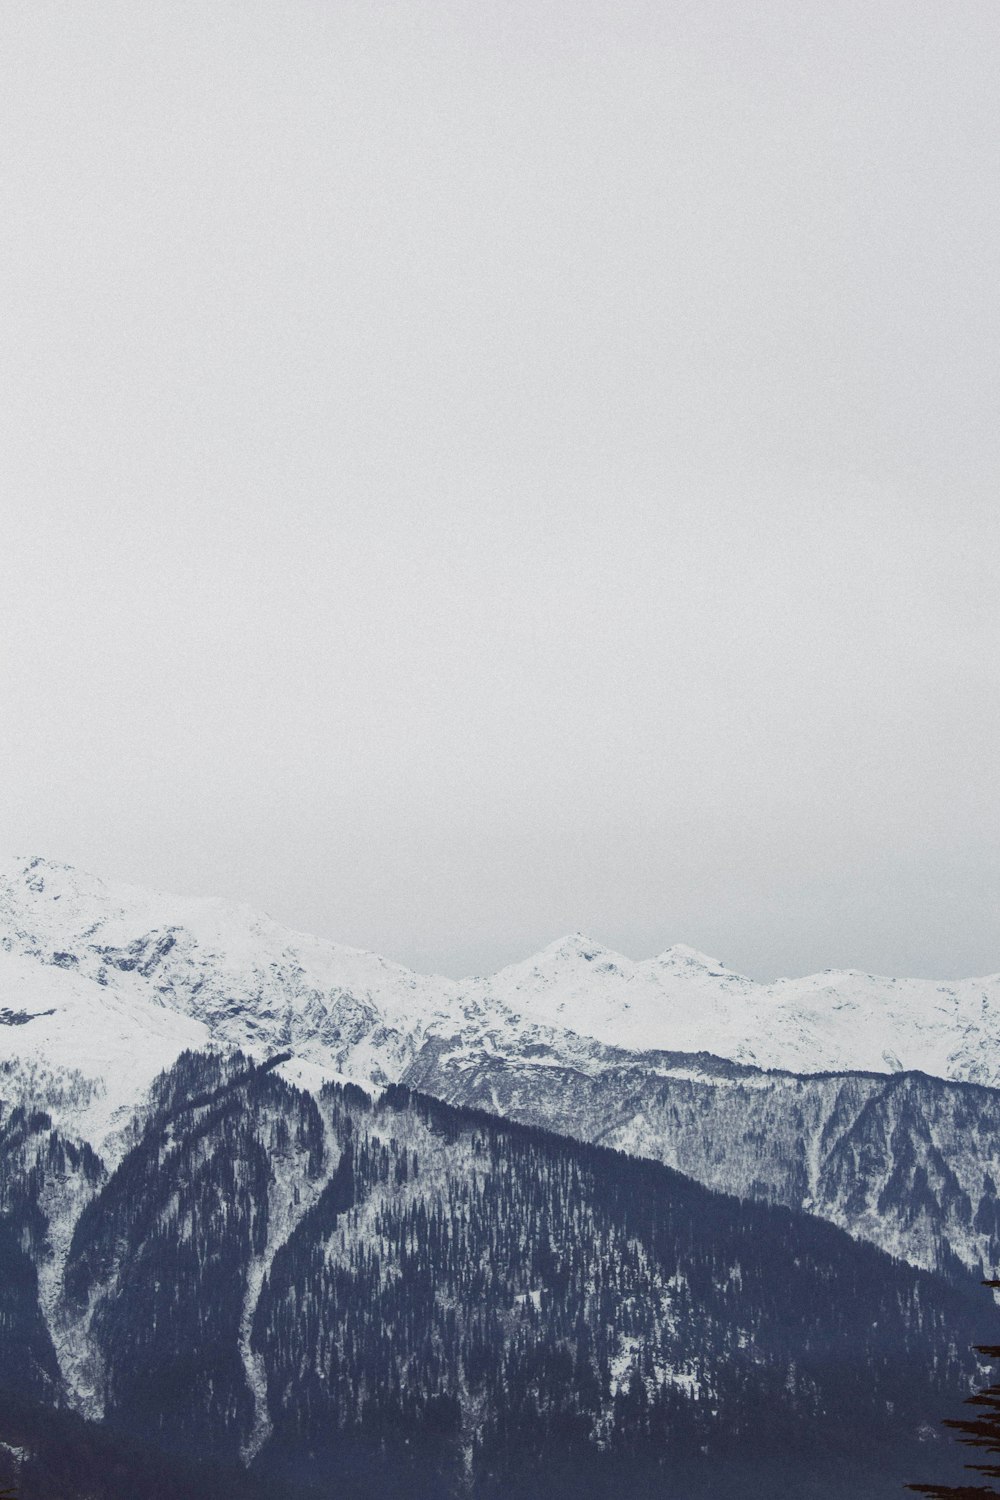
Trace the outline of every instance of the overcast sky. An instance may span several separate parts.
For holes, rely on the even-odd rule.
[[[6,0],[0,9],[2,528],[0,532],[0,844],[141,883],[248,900],[288,923],[452,975],[499,966],[575,928],[639,958],[686,941],[759,978],[837,965],[945,977],[1000,970],[998,838],[1000,353],[1000,5],[973,1],[468,0],[92,1]]]

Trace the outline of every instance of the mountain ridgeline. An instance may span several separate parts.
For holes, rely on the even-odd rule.
[[[902,1264],[813,1218],[715,1193],[667,1168],[391,1087],[376,1102],[358,1087],[329,1084],[314,1097],[239,1054],[185,1054],[160,1078],[116,1168],[106,1179],[95,1158],[72,1160],[44,1119],[5,1115],[3,1175],[10,1186],[3,1251],[21,1271],[5,1289],[0,1424],[25,1368],[37,1369],[36,1398],[104,1420],[103,1433],[181,1462],[193,1454],[224,1467],[243,1463],[272,1496],[546,1497],[733,1497],[750,1493],[879,1500],[915,1474],[934,1476],[945,1456],[932,1434],[935,1417],[970,1391],[980,1308],[975,1292]],[[45,1210],[49,1165],[81,1179],[84,1204],[62,1249]],[[33,1477],[44,1455],[28,1446],[17,1480],[23,1500],[47,1500]]]

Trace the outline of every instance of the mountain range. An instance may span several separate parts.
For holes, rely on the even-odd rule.
[[[795,1303],[798,1350],[764,1332],[766,1256],[755,1271],[759,1303],[723,1302],[707,1322],[723,1241],[751,1221],[761,1245],[815,1267],[818,1250],[843,1260],[843,1277],[909,1309],[892,1336],[924,1372],[908,1395],[868,1393],[852,1419],[877,1435],[879,1406],[911,1402],[895,1483],[921,1432],[930,1393],[957,1398],[974,1375],[959,1338],[932,1352],[949,1316],[969,1334],[968,1286],[1000,1265],[1000,976],[949,982],[893,980],[847,970],[760,985],[680,945],[635,963],[576,934],[490,976],[459,981],[414,973],[379,956],[289,930],[241,905],[160,894],[117,884],[38,858],[10,861],[0,871],[0,1207],[10,1284],[22,1289],[0,1306],[9,1359],[21,1360],[28,1399],[183,1456],[249,1464],[282,1487],[321,1484],[327,1459],[363,1491],[375,1432],[408,1432],[423,1458],[397,1452],[371,1494],[404,1489],[528,1495],[514,1430],[553,1484],[554,1450],[590,1473],[595,1454],[605,1454],[609,1495],[631,1453],[635,1493],[697,1494],[702,1449],[719,1462],[707,1494],[740,1493],[737,1437],[750,1407],[774,1378],[791,1384],[786,1424],[792,1449],[807,1448],[807,1413],[837,1412],[824,1440],[836,1446],[845,1357],[830,1346],[804,1385],[788,1372],[816,1360],[806,1304],[829,1270]],[[372,1327],[336,1319],[398,1284],[397,1327],[379,1356],[365,1351]],[[438,1320],[468,1297],[472,1264],[501,1257],[484,1295],[484,1318],[472,1328]],[[507,1203],[537,1275],[523,1278],[489,1207],[496,1193]],[[609,1287],[604,1343],[570,1333],[571,1308],[591,1320],[593,1289]],[[669,1254],[660,1230],[627,1228],[644,1193],[675,1215]],[[210,1334],[221,1360],[208,1374],[190,1363],[221,1298],[230,1310],[223,1331]],[[682,1276],[703,1286],[678,1335],[678,1244],[699,1245]],[[649,1432],[671,1430],[671,1452],[688,1455],[668,1483]],[[378,1419],[346,1393],[387,1384],[396,1394]],[[932,1275],[924,1292],[894,1290],[892,1266]],[[756,1387],[735,1352],[761,1342]],[[578,1184],[538,1203],[539,1176]],[[868,1489],[818,1488],[815,1493],[882,1494],[870,1463]],[[572,1394],[564,1410],[553,1397],[559,1363]],[[211,1279],[222,1267],[239,1291],[235,1301]],[[960,1298],[947,1316],[913,1309]],[[552,1424],[577,1434],[552,1448]]]
[[[685,946],[674,946],[652,959],[636,963],[575,933],[492,975],[459,980],[421,975],[376,955],[284,928],[250,908],[216,900],[186,899],[102,880],[38,858],[0,865],[0,951],[6,956],[4,990],[22,995],[22,1008],[40,1019],[30,1028],[40,1053],[63,1067],[73,1056],[82,1074],[90,1065],[69,1017],[86,1008],[93,1032],[101,1015],[97,1072],[106,1079],[107,1045],[135,1047],[134,1025],[149,1037],[149,1064],[160,1067],[172,1048],[210,1040],[256,1049],[288,1047],[302,1063],[376,1084],[397,1081],[428,1039],[457,1038],[467,1047],[503,1050],[510,1045],[568,1035],[631,1053],[705,1053],[755,1068],[798,1073],[919,1071],[949,1080],[1000,1085],[1000,975],[946,982],[889,978],[852,971],[833,971],[760,985]],[[164,1012],[158,1032],[149,1021],[150,1003]],[[60,1020],[43,1024],[56,995]],[[77,981],[62,983],[54,968]]]

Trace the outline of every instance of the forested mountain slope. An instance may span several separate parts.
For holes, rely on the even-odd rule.
[[[55,1299],[41,1308],[32,1273],[61,1259],[47,1239],[44,1170],[34,1197],[35,1167],[60,1149],[50,1130],[11,1118],[3,1173],[12,1185],[6,1245],[25,1245],[12,1337],[42,1372],[38,1388],[106,1419],[106,1430],[171,1453],[249,1464],[275,1494],[293,1496],[334,1484],[343,1495],[599,1496],[726,1497],[754,1493],[878,1500],[914,1474],[933,1473],[942,1446],[929,1437],[937,1414],[969,1391],[980,1304],[970,1291],[909,1268],[809,1217],[715,1194],[657,1163],[634,1160],[390,1088],[376,1104],[358,1088],[328,1085],[317,1099],[287,1084],[278,1069],[233,1056],[186,1054],[160,1079],[117,1167],[106,1180],[91,1159],[68,1166],[85,1180]],[[31,1500],[31,1456],[23,1463],[23,1497]]]
[[[498,1053],[431,1038],[404,1074],[407,1084],[456,1104],[468,1105],[663,1162],[714,1188],[811,1212],[918,1266],[948,1272],[961,1268],[992,1276],[1000,1265],[1000,1091],[913,1074],[798,1075],[757,1070],[709,1057],[657,1053],[637,1054],[591,1045],[568,1049],[538,1042]]]

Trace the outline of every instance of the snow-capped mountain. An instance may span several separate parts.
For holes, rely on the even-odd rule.
[[[468,986],[488,1008],[503,1007],[523,1017],[632,1050],[704,1052],[761,1067],[802,1073],[857,1070],[883,1072],[919,1070],[942,1077],[992,1084],[1000,1083],[1000,975],[948,982],[887,978],[848,969],[760,985],[691,948],[679,944],[650,960],[635,962],[576,933],[549,946],[536,956]]]
[[[293,1044],[303,1056],[311,1052],[323,1063],[351,1049],[374,1028],[379,1032],[374,1044],[391,1059],[394,1039],[420,1032],[452,997],[451,981],[418,975],[381,957],[284,928],[248,906],[211,899],[189,899],[110,882],[47,861],[31,860],[0,871],[0,945],[45,963],[61,965],[104,986],[146,998],[205,1024],[220,1041],[254,1041],[254,1032],[266,1046]]]
[[[72,1120],[73,1128],[108,1149],[107,1137],[156,1075],[188,1047],[241,1046],[257,1057],[288,1050],[295,1055],[290,1070],[302,1081],[318,1083],[341,1074],[383,1083],[401,1075],[433,1022],[452,1030],[461,1013],[456,987],[450,981],[421,976],[375,955],[285,929],[245,906],[214,900],[188,899],[109,882],[51,862],[34,859],[9,863],[0,878],[0,1021],[0,1063],[45,1070],[104,1100],[100,1110]]]
[[[260,1061],[280,1053],[282,1077],[312,1090],[336,1078],[381,1086],[402,1081],[431,1095],[663,1161],[716,1188],[805,1209],[924,1267],[995,1268],[1000,1258],[996,1184],[1000,1178],[1000,1092],[969,1083],[1000,1084],[1000,982],[997,977],[946,984],[834,972],[760,986],[689,948],[675,947],[646,962],[634,962],[575,934],[492,976],[461,981],[417,974],[384,958],[284,928],[245,906],[169,896],[102,880],[35,858],[8,863],[0,875],[0,1097],[49,1111],[60,1130],[93,1146],[110,1169],[130,1144],[129,1126],[153,1079],[184,1051],[239,1047]]]
[[[796,1072],[917,1070],[950,1079],[1000,1086],[1000,975],[946,982],[891,978],[840,970],[760,985],[690,948],[675,946],[649,961],[633,961],[575,934],[491,976],[457,980],[418,974],[385,958],[282,927],[247,907],[216,900],[182,898],[108,882],[47,860],[10,860],[0,870],[0,948],[31,961],[41,970],[31,985],[32,1005],[46,1009],[46,986],[58,967],[123,997],[168,1009],[206,1027],[215,1040],[260,1050],[288,1049],[304,1062],[378,1084],[398,1079],[428,1036],[461,1036],[502,1046],[503,1033],[522,1036],[528,1027],[552,1029],[635,1051],[704,1052],[763,1068]],[[4,986],[15,1002],[21,984],[13,977]],[[15,1051],[23,1038],[7,1035]]]

